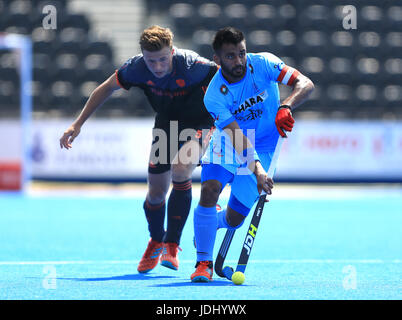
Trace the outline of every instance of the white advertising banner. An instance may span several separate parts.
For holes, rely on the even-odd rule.
[[[65,179],[106,180],[120,180],[145,179],[148,166],[148,162],[152,139],[153,120],[103,120],[91,119],[84,124],[79,135],[74,141],[70,150],[60,148],[59,139],[72,121],[34,121],[32,138],[32,171],[34,178]]]
[[[402,181],[402,122],[387,122],[373,121],[368,122],[316,120],[312,121],[298,120],[288,140],[284,143],[278,164],[276,179],[308,181],[316,180],[329,181],[365,180],[386,181]],[[113,180],[117,181],[142,180],[146,179],[152,136],[153,119],[99,120],[95,118],[86,122],[70,150],[60,149],[59,139],[72,120],[57,121],[53,120],[41,121],[34,121],[32,131],[32,167],[33,178],[52,179]],[[199,178],[201,168],[197,168],[194,177]],[[0,128],[0,135],[8,134]]]
[[[402,181],[402,122],[385,122],[323,121],[300,121],[296,122],[293,132],[284,145],[278,166],[277,177],[289,179],[312,180],[397,180]]]

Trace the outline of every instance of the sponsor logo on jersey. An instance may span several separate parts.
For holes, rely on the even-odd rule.
[[[236,120],[241,121],[254,120],[262,117],[263,111],[264,110],[256,108],[258,109],[248,109],[246,112],[236,115]]]
[[[238,113],[246,111],[249,108],[258,103],[264,102],[263,101],[266,99],[267,95],[266,91],[263,91],[263,92],[255,96],[249,98],[244,101],[233,113],[235,115],[239,114]]]
[[[158,96],[164,96],[174,99],[172,98],[184,96],[188,94],[188,91],[186,90],[172,91],[174,92],[167,90],[162,90],[154,88],[150,88],[151,93]]]

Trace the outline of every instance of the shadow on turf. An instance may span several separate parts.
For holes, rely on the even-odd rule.
[[[132,280],[146,280],[169,279],[174,279],[179,277],[173,276],[155,276],[147,274],[130,274],[128,275],[115,276],[109,277],[87,278],[57,278],[57,280],[64,280],[81,281],[85,282],[86,281],[90,282],[94,281],[109,281]],[[231,286],[235,285],[230,281],[224,280],[213,280],[212,282],[206,283],[198,282],[200,283],[194,283],[190,281],[176,282],[161,284],[152,285],[152,287],[182,287],[207,286],[211,287],[216,286]]]
[[[212,287],[217,286],[215,287],[222,286],[235,286],[231,281],[223,280],[214,280],[212,281],[207,283],[197,282],[199,283],[194,283],[190,281],[181,282],[177,282],[162,284],[152,285],[152,287],[188,287],[201,286]],[[248,285],[244,285],[242,286],[246,286]]]
[[[64,280],[85,281],[105,281],[124,280],[150,280],[161,279],[165,279],[178,278],[175,276],[155,276],[143,274],[128,274],[130,275],[125,275],[108,277],[88,278],[57,278],[57,280]]]

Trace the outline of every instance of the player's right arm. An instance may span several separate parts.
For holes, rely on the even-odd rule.
[[[205,106],[215,120],[215,125],[220,129],[225,131],[231,138],[231,142],[237,154],[241,157],[243,162],[247,164],[248,169],[255,174],[257,181],[257,187],[259,194],[263,189],[267,194],[271,194],[271,190],[273,187],[273,181],[268,177],[266,172],[259,161],[258,156],[253,145],[246,135],[244,135],[242,130],[234,117],[226,106],[224,96],[226,95],[222,89],[222,86],[219,91],[214,88],[214,84],[212,80],[204,97],[204,102]]]
[[[81,112],[75,121],[71,125],[64,133],[60,140],[60,147],[68,149],[72,147],[72,143],[79,134],[82,126],[85,122],[97,108],[98,108],[110,97],[113,92],[121,87],[118,82],[116,75],[117,74],[113,74],[93,91],[90,96]]]
[[[204,98],[204,105],[211,115],[215,120],[215,126],[221,130],[224,130],[231,138],[231,142],[236,152],[242,159],[243,163],[247,163],[248,169],[255,174],[257,181],[257,187],[259,194],[263,189],[267,194],[271,194],[271,190],[273,187],[273,181],[268,176],[261,164],[253,145],[246,135],[244,135],[242,130],[227,106],[228,102],[226,100],[227,91],[224,90],[226,86],[222,84],[214,77],[210,83]]]

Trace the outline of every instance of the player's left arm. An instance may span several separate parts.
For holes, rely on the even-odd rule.
[[[279,133],[282,137],[286,137],[284,130],[288,131],[292,131],[294,120],[292,116],[292,111],[306,101],[314,89],[314,85],[312,81],[306,76],[301,73],[298,70],[288,67],[287,66],[288,70],[285,69],[281,72],[293,72],[290,76],[285,74],[289,79],[286,84],[292,87],[292,91],[290,95],[284,99],[278,109],[277,114],[275,119],[275,123]]]
[[[299,72],[298,70],[294,69],[294,72],[298,74],[291,84],[287,84],[292,87],[292,91],[290,95],[285,99],[283,101],[281,105],[285,105],[290,106],[292,110],[296,108],[306,101],[314,89],[314,85],[312,81],[306,76]]]

